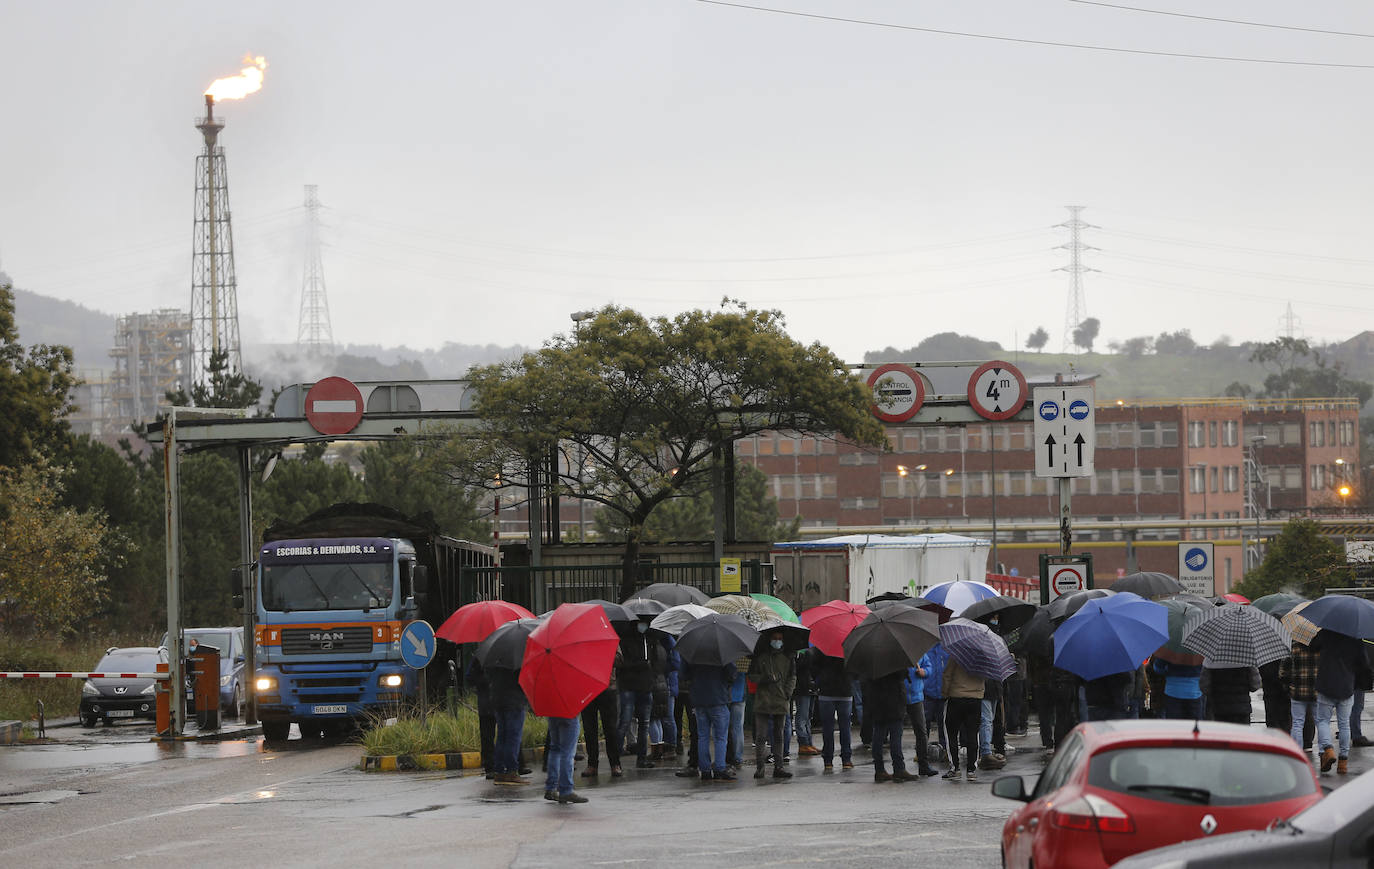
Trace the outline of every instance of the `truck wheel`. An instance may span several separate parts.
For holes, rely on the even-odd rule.
[[[290,722],[283,720],[264,720],[261,723],[265,741],[270,742],[286,742],[289,736]]]

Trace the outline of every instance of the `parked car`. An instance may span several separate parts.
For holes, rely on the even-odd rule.
[[[236,718],[241,715],[245,684],[244,666],[245,662],[243,626],[210,628],[184,628],[183,633],[186,646],[185,653],[188,657],[201,644],[215,648],[220,652],[220,703],[221,717]],[[188,672],[187,680],[186,701],[188,713],[194,713],[194,700],[191,680]],[[164,632],[163,645],[167,646],[167,636]]]
[[[1022,776],[1005,776],[992,783],[993,795],[1025,802],[1004,824],[1001,848],[1005,867],[1106,867],[1139,852],[1213,834],[1265,828],[1318,802],[1323,797],[1316,774],[1299,747],[1285,733],[1211,721],[1171,720],[1118,720],[1080,724],[1070,733],[1029,794]]]
[[[128,718],[156,719],[155,679],[93,678],[83,683],[78,715],[83,726],[90,727],[101,721],[109,726],[114,720]],[[164,648],[142,647],[116,648],[111,647],[91,672],[114,673],[156,673],[158,663],[169,662]]]
[[[1188,842],[1142,853],[1118,864],[1119,869],[1143,869],[1148,866],[1163,869],[1197,869],[1240,866],[1246,869],[1264,869],[1268,867],[1332,867],[1365,869],[1374,864],[1374,772],[1366,772],[1330,793],[1321,801],[1286,821],[1279,821],[1263,831],[1245,831]]]

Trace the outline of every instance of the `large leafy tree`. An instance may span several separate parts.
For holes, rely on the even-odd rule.
[[[474,369],[469,376],[477,391],[478,437],[450,438],[445,466],[452,478],[467,486],[490,488],[503,481],[521,486],[548,484],[563,493],[589,499],[618,514],[626,535],[622,592],[631,595],[645,523],[658,506],[716,474],[726,446],[737,438],[772,429],[848,439],[870,447],[887,446],[883,426],[870,414],[871,392],[830,350],[818,344],[804,345],[788,336],[780,312],[755,310],[728,300],[719,312],[690,311],[671,318],[647,318],[632,310],[609,305],[581,324],[574,336],[557,335],[543,348],[513,362]]]
[[[78,381],[73,373],[73,356],[70,348],[56,345],[36,345],[28,350],[20,345],[16,323],[14,295],[9,284],[0,285],[0,467],[14,467],[32,461],[40,450],[61,442],[68,436],[69,428],[65,418],[73,409],[69,393]]]
[[[1260,396],[1275,398],[1356,397],[1363,406],[1374,393],[1374,385],[1348,377],[1342,363],[1329,361],[1305,340],[1285,336],[1260,345],[1251,353],[1250,360],[1262,366],[1268,372]]]
[[[772,543],[779,540],[795,538],[800,528],[800,517],[794,517],[791,522],[779,522],[777,501],[768,493],[768,476],[751,465],[736,462],[735,499],[737,529],[740,539]],[[710,540],[714,532],[714,491],[708,486],[703,486],[698,493],[684,493],[659,505],[649,517],[644,527],[643,538],[644,542],[681,542]],[[602,509],[594,516],[594,525],[599,539],[621,541],[626,540],[626,530],[616,522],[624,514]]]
[[[1347,587],[1353,584],[1354,575],[1346,562],[1345,550],[1336,540],[1323,534],[1320,524],[1308,519],[1292,519],[1270,543],[1260,566],[1249,572],[1237,587],[1238,592],[1251,599],[1279,591],[1293,592],[1314,599],[1321,596],[1328,587]]]
[[[1100,330],[1100,321],[1096,318],[1090,317],[1085,319],[1073,328],[1071,335],[1073,344],[1091,353]]]
[[[490,523],[479,516],[479,491],[456,483],[425,457],[422,441],[412,438],[379,442],[368,447],[361,454],[367,500],[391,506],[410,517],[428,513],[432,515],[439,529],[446,535],[474,541],[486,541],[491,535]]]

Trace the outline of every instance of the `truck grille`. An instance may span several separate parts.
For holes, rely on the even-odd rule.
[[[319,628],[283,628],[281,634],[281,650],[284,655],[319,654],[324,653],[367,653],[373,650],[373,632],[371,626],[355,625],[329,629]]]

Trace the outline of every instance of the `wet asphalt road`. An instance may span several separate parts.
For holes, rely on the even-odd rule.
[[[1018,751],[1001,772],[983,772],[977,784],[930,779],[904,784],[874,783],[870,756],[858,752],[855,771],[822,773],[820,758],[794,758],[792,781],[753,780],[751,765],[737,784],[712,784],[674,776],[672,767],[627,771],[623,779],[577,780],[589,804],[564,807],[542,800],[542,775],[536,770],[526,787],[500,787],[473,773],[361,773],[358,746],[313,741],[266,746],[255,733],[212,742],[150,743],[148,726],[124,725],[108,729],[57,728],[58,745],[0,748],[0,866],[62,866],[150,859],[184,865],[222,859],[310,866],[411,865],[536,867],[669,865],[691,867],[817,865],[992,867],[999,865],[998,844],[1001,826],[1014,804],[990,796],[989,784],[996,774],[1038,774],[1044,764],[1035,734],[1008,740]],[[1352,752],[1352,775],[1374,766],[1373,748]]]

